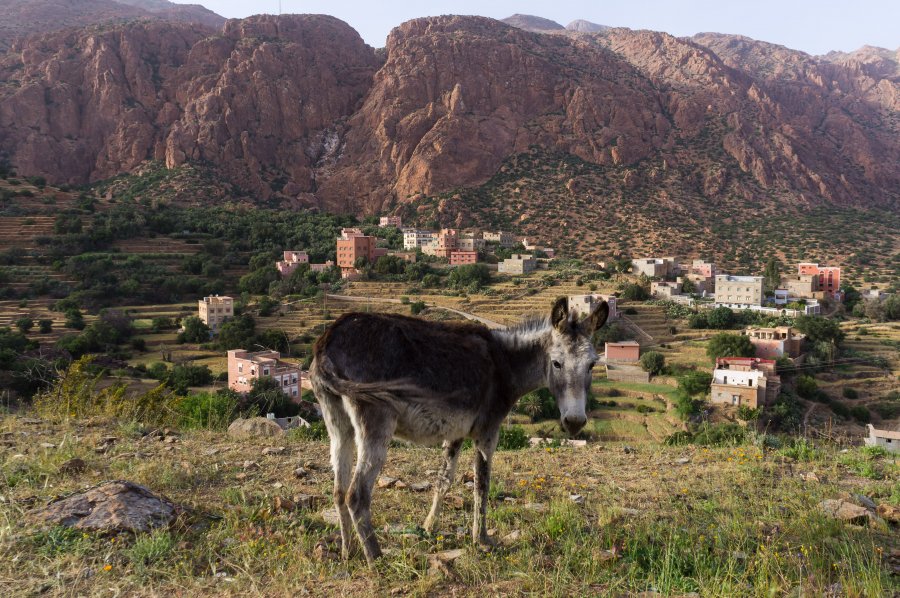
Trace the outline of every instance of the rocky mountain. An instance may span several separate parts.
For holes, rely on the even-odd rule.
[[[412,20],[392,30],[383,53],[368,47],[348,25],[327,16],[294,15],[229,21],[218,34],[200,25],[145,21],[102,28],[74,29],[34,36],[0,58],[0,145],[22,174],[40,174],[57,183],[82,183],[107,178],[154,159],[174,168],[189,164],[207,168],[260,199],[362,214],[401,208],[486,183],[501,172],[506,160],[538,149],[549,155],[569,155],[609,172],[609,191],[648,188],[662,205],[730,206],[833,205],[896,207],[900,193],[900,95],[897,79],[866,68],[859,60],[829,60],[740,37],[707,34],[684,40],[662,33],[613,29],[591,34],[554,29],[553,35],[530,32],[488,18],[449,16]],[[465,222],[464,206],[446,217]],[[565,191],[578,195],[577,179]]]
[[[154,18],[200,24],[219,29],[224,23],[224,18],[199,5],[176,4],[165,0],[0,0],[0,51],[7,49],[15,39],[36,33],[45,33],[68,27],[127,21],[142,18]]]
[[[599,33],[604,32],[610,29],[610,27],[584,20],[579,19],[571,22],[566,26],[566,30],[584,33]]]
[[[513,27],[527,31],[536,32],[563,31],[567,29],[560,24],[552,20],[532,15],[518,14],[518,13],[501,20],[505,23]]]

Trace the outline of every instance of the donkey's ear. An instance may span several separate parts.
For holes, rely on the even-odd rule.
[[[609,307],[607,301],[602,301],[595,305],[590,314],[579,324],[587,335],[591,335],[597,330],[605,324],[609,315]]]
[[[554,304],[551,311],[551,322],[554,328],[562,332],[566,331],[570,324],[569,318],[568,301],[566,297],[559,297]]]

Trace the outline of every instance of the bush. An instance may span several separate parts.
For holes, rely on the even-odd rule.
[[[665,365],[665,358],[661,353],[654,351],[650,351],[640,357],[640,363],[643,370],[653,375],[657,375],[662,372]]]
[[[186,394],[190,387],[196,387],[203,386],[213,383],[213,378],[212,373],[208,366],[200,366],[188,364],[177,364],[169,371],[164,384],[180,394]]]
[[[857,390],[851,387],[844,387],[842,390],[842,396],[847,399],[855,400],[859,398],[859,394]]]
[[[796,389],[799,396],[810,401],[814,399],[818,390],[818,386],[814,378],[808,375],[799,375],[796,381]]]
[[[146,341],[144,338],[136,337],[132,338],[130,343],[132,348],[137,351],[142,352],[146,351]]]
[[[410,304],[410,311],[412,315],[417,315],[424,311],[426,307],[425,301],[416,301],[411,303]]]
[[[754,421],[758,419],[760,415],[760,408],[751,408],[745,405],[741,405],[738,409],[738,417],[745,421]]]
[[[39,333],[46,334],[52,332],[53,321],[49,319],[42,319],[38,321],[39,329]]]
[[[239,415],[237,394],[230,390],[213,393],[206,392],[188,395],[179,401],[176,407],[179,426],[183,428],[191,428],[215,430],[224,430]]]
[[[310,427],[302,426],[289,430],[288,437],[311,441],[327,442],[329,438],[326,425],[325,425],[324,421],[317,421],[315,422],[310,422]]]
[[[695,444],[702,446],[737,446],[743,444],[746,438],[746,430],[742,426],[732,423],[709,424],[705,422],[693,432],[682,431],[667,437],[665,443],[671,445]]]
[[[847,406],[842,403],[837,402],[833,402],[829,405],[831,409],[834,414],[846,419],[849,419],[851,416],[851,410]]]
[[[473,289],[477,290],[481,287],[487,285],[490,281],[490,272],[485,264],[469,264],[456,267],[449,274],[448,281],[450,286],[457,289]]]
[[[535,391],[528,393],[519,400],[516,406],[516,412],[529,416],[533,422],[550,419],[556,419],[559,415],[558,407],[548,388],[542,388]]]
[[[34,320],[29,317],[24,317],[17,319],[15,323],[17,328],[23,333],[26,333],[32,329],[34,325]]]
[[[678,378],[678,388],[689,396],[704,395],[708,392],[712,381],[712,374],[702,371],[691,371]]]
[[[177,338],[177,342],[182,343],[202,343],[208,341],[210,337],[210,328],[197,316],[189,316],[183,320],[183,331],[178,334]]]
[[[755,349],[748,336],[728,333],[719,333],[711,338],[707,346],[706,353],[709,358],[714,361],[718,358],[725,357],[753,357],[755,354]]]
[[[152,319],[151,324],[151,328],[152,332],[156,333],[160,332],[164,330],[171,329],[175,327],[174,321],[171,318],[163,316],[157,316]]]
[[[868,424],[871,420],[871,415],[869,411],[865,406],[861,405],[855,405],[849,409],[850,415],[858,422],[864,424]]]
[[[525,430],[520,426],[501,426],[499,433],[499,438],[497,446],[497,450],[518,450],[529,446],[529,437]]]
[[[633,301],[643,301],[649,298],[649,291],[644,287],[635,283],[629,283],[624,286],[621,292],[621,299]]]

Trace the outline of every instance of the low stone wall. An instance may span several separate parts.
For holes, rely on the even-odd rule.
[[[614,381],[640,383],[649,383],[650,379],[650,374],[638,367],[614,363],[607,363],[606,370],[607,379]]]

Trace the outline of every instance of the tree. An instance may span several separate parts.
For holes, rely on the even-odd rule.
[[[246,313],[225,322],[220,326],[219,333],[217,338],[220,349],[225,350],[244,348],[251,346],[255,335],[255,322],[252,316]]]
[[[79,330],[83,330],[86,324],[80,311],[78,308],[72,308],[65,311],[65,327]]]
[[[265,294],[268,290],[271,283],[279,279],[279,274],[276,268],[272,265],[260,268],[246,275],[242,276],[239,282],[239,289],[243,292],[247,292],[253,294]]]
[[[884,310],[886,319],[892,321],[900,320],[900,294],[896,293],[893,293],[884,300]]]
[[[41,319],[38,323],[40,333],[45,334],[49,334],[52,330],[53,320],[49,319]]]
[[[665,365],[665,359],[661,352],[651,351],[641,356],[640,363],[643,370],[653,375],[657,375],[662,372]]]
[[[278,417],[285,417],[297,415],[300,410],[300,406],[293,402],[291,398],[284,393],[279,382],[273,378],[266,376],[252,380],[251,388],[242,405],[242,411],[251,408],[255,408],[258,414],[264,416],[268,413],[273,413]]]
[[[766,290],[772,291],[780,285],[781,280],[780,278],[779,265],[777,261],[773,256],[767,262],[764,272],[764,281]]]
[[[692,371],[678,378],[678,388],[689,396],[704,395],[707,393],[711,385],[712,377],[710,373],[703,371]]]
[[[490,282],[490,272],[485,264],[467,264],[458,266],[451,271],[448,278],[450,286],[458,289],[469,288],[479,288]]]
[[[837,347],[843,342],[845,335],[837,322],[823,317],[817,316],[800,315],[796,318],[795,323],[796,328],[807,336],[808,341],[815,343],[820,341],[828,343],[834,343]]]
[[[23,333],[26,333],[32,329],[34,325],[34,320],[29,317],[24,317],[17,319],[15,323],[17,328]]]
[[[423,311],[426,307],[425,302],[421,301],[417,301],[410,304],[410,311],[412,315],[417,315]]]
[[[730,308],[722,306],[724,307],[718,307],[708,311],[706,314],[706,320],[709,328],[722,330],[731,328],[734,321],[734,314]]]
[[[210,329],[198,316],[188,316],[182,322],[184,330],[178,334],[177,341],[180,343],[200,343],[207,342],[210,337]]]
[[[623,300],[638,301],[646,300],[649,296],[647,289],[639,284],[633,283],[629,283],[623,287],[621,295]]]
[[[211,370],[206,366],[200,366],[189,364],[180,364],[174,366],[168,373],[164,384],[179,394],[186,394],[190,387],[204,386],[212,383],[213,379]]]
[[[719,333],[711,338],[707,347],[706,353],[709,358],[714,361],[718,358],[723,357],[753,357],[755,354],[755,348],[750,340],[748,336],[728,333]]]
[[[375,263],[374,268],[374,272],[379,275],[396,275],[403,274],[406,269],[406,263],[401,257],[390,255],[385,255],[379,257]]]

